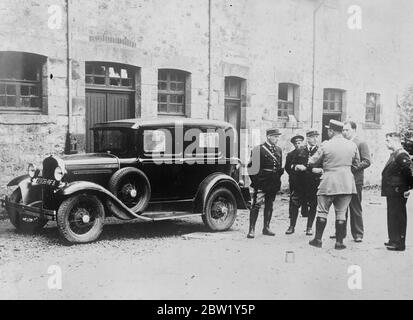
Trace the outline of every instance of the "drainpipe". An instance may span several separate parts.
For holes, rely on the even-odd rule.
[[[71,0],[66,0],[67,18],[67,23],[66,28],[67,32],[66,36],[67,38],[67,96],[68,100],[67,104],[68,122],[65,151],[65,154],[74,153],[76,149],[75,141],[71,135],[72,129],[72,124],[71,126],[72,118],[72,85],[71,81],[72,77],[71,45],[71,16],[70,12],[71,6]]]
[[[212,14],[211,16],[212,8],[212,0],[208,0],[208,52],[208,101],[207,118],[210,119],[211,117],[211,106],[212,108],[211,99],[212,95],[211,94],[211,75],[212,71],[211,56],[211,39],[212,19]]]
[[[314,98],[315,92],[315,70],[316,50],[316,17],[319,10],[324,4],[326,0],[322,0],[313,12],[313,42],[312,63],[312,89],[311,110],[311,127],[313,127],[314,123],[314,102],[315,96]]]

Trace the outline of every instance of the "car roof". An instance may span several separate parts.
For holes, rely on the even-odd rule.
[[[191,118],[153,118],[147,119],[136,118],[132,119],[115,120],[103,123],[98,123],[94,125],[94,128],[105,128],[116,127],[136,129],[144,127],[169,127],[177,125],[203,126],[223,128],[223,129],[234,128],[231,124],[227,122],[216,120],[197,119]]]

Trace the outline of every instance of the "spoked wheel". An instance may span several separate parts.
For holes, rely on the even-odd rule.
[[[133,178],[131,177],[126,177],[120,182],[121,187],[117,195],[117,196],[127,207],[132,208],[138,206],[141,199],[143,195],[143,190],[137,185],[137,181],[133,180]]]
[[[71,243],[85,243],[95,241],[100,235],[103,228],[105,215],[104,211],[104,207],[100,200],[95,195],[79,194],[64,200],[59,208],[57,215],[57,222],[58,228],[64,239]]]
[[[209,229],[213,231],[221,231],[228,230],[233,224],[235,220],[237,211],[237,205],[236,200],[234,196],[231,191],[226,188],[218,188],[211,193],[207,200],[204,215],[202,216],[204,222]]]
[[[138,169],[128,167],[130,168],[125,168],[118,171],[112,176],[109,182],[109,190],[124,204],[132,211],[135,213],[141,213],[145,209],[149,202],[151,194],[150,184],[148,179],[144,173]]]
[[[42,219],[38,217],[32,217],[28,216],[20,215],[16,208],[10,207],[6,209],[11,222],[18,232],[25,233],[35,233],[41,230],[47,223],[47,219]],[[22,197],[20,188],[18,188],[10,195],[10,202],[21,204],[22,202]],[[43,206],[41,201],[30,203],[29,206],[34,206],[39,207]]]

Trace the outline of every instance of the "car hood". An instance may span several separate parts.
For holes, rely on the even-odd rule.
[[[114,155],[105,153],[90,153],[92,154],[87,154],[65,155],[60,158],[64,163],[66,170],[82,169],[89,168],[120,168],[119,162],[119,158]]]

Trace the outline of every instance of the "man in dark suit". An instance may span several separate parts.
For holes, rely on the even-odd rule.
[[[364,170],[371,165],[369,149],[367,143],[359,138],[356,134],[357,126],[355,122],[349,121],[344,124],[343,132],[343,136],[347,139],[352,141],[356,144],[359,151],[360,161],[357,166],[351,168],[354,176],[357,192],[353,196],[349,206],[351,232],[355,242],[362,242],[364,231],[362,213],[362,190],[364,182]],[[346,220],[347,225],[348,213],[347,211]]]
[[[248,165],[248,170],[251,181],[251,187],[254,189],[252,206],[250,210],[250,222],[248,238],[255,238],[255,226],[258,216],[260,207],[264,204],[264,221],[263,234],[269,236],[275,235],[270,229],[270,225],[273,209],[273,203],[275,199],[276,193],[280,190],[281,184],[280,178],[284,171],[282,167],[282,152],[281,148],[277,146],[278,140],[281,134],[278,129],[268,129],[266,133],[267,137],[267,141],[253,149],[251,155],[251,159]]]
[[[386,134],[386,144],[388,149],[392,151],[389,159],[382,172],[382,184],[381,188],[382,196],[385,196],[387,201],[387,220],[389,241],[385,243],[388,250],[397,251],[405,251],[405,245],[407,218],[406,204],[410,191],[413,187],[413,182],[411,165],[412,163],[409,154],[402,147],[400,134],[395,132]]]
[[[298,214],[298,209],[301,205],[301,213],[303,217],[307,217],[306,235],[312,235],[312,226],[315,218],[317,205],[317,192],[320,182],[321,170],[317,173],[313,173],[312,170],[307,170],[306,166],[310,157],[314,155],[318,151],[317,141],[319,134],[316,129],[311,129],[306,132],[307,142],[306,146],[297,149],[292,151],[289,158],[287,154],[285,169],[290,174],[290,226],[286,233],[287,234],[291,234],[293,233]]]
[[[299,208],[304,206],[305,201],[304,188],[304,175],[302,171],[296,170],[296,166],[300,164],[306,164],[306,161],[303,163],[298,156],[304,140],[304,137],[300,135],[295,135],[297,136],[292,137],[290,141],[294,146],[294,150],[290,151],[286,156],[285,169],[289,176],[289,184],[290,194],[289,211],[290,225],[285,234],[290,234],[294,233],[295,229],[296,222],[298,217]]]

